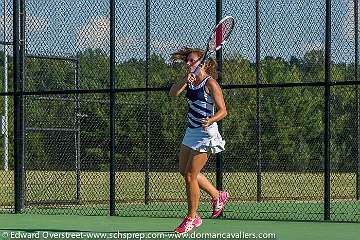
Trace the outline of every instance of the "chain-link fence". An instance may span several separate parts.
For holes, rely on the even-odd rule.
[[[257,219],[359,221],[360,171],[360,101],[358,62],[358,1],[313,1],[307,0],[285,1],[236,0],[196,1],[121,1],[107,0],[85,1],[45,1],[3,0],[0,9],[3,28],[0,34],[1,52],[1,129],[0,212],[59,214],[182,217],[186,211],[186,196],[183,178],[178,171],[177,155],[185,128],[186,102],[184,96],[174,100],[168,96],[169,86],[184,75],[184,66],[170,62],[169,54],[184,46],[204,48],[209,33],[221,16],[232,15],[237,20],[234,32],[222,51],[216,55],[219,65],[219,76],[229,114],[221,123],[222,134],[226,142],[226,152],[211,156],[203,172],[219,189],[230,191],[230,201],[225,209],[224,218]],[[203,192],[199,211],[205,218],[210,211],[209,196]]]

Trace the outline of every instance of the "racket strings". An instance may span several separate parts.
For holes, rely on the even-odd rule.
[[[234,20],[233,18],[229,18],[227,19],[217,26],[211,37],[211,39],[209,42],[209,51],[212,52],[218,50],[228,37],[229,36],[234,25]]]

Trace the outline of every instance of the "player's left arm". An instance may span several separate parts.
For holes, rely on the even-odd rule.
[[[211,78],[207,81],[206,86],[208,89],[210,94],[211,94],[217,110],[213,116],[209,118],[208,117],[208,121],[206,125],[208,126],[215,122],[222,120],[223,118],[227,116],[227,111],[223,95],[221,88],[217,82],[217,81]]]

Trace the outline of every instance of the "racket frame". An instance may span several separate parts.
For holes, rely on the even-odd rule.
[[[208,55],[209,55],[218,50],[221,49],[222,46],[226,41],[231,34],[232,31],[234,27],[235,21],[235,19],[231,16],[226,16],[219,22],[213,30],[212,33],[208,39],[206,49],[199,64],[197,68],[201,68],[201,67],[208,57]],[[218,27],[224,22],[228,20],[228,19],[232,19],[233,23],[226,38],[220,43],[218,47],[215,46],[215,49],[211,51],[208,50],[210,50],[209,47],[211,41],[214,35],[216,35],[216,33],[215,33]],[[195,69],[194,73],[196,71]]]

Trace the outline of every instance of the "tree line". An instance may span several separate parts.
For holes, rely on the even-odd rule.
[[[324,152],[324,87],[300,87],[289,88],[277,87],[260,89],[258,93],[255,88],[223,89],[229,115],[222,123],[223,136],[227,143],[224,155],[224,171],[256,171],[260,161],[263,171],[319,171],[323,170]],[[95,94],[75,94],[24,96],[25,146],[25,168],[40,170],[75,170],[77,165],[84,170],[108,171],[109,165],[109,95],[104,93]],[[116,158],[118,170],[131,171],[143,171],[148,168],[152,171],[170,171],[177,170],[177,154],[186,125],[186,114],[187,106],[184,96],[174,99],[162,90],[151,92],[124,92],[116,94],[115,126],[116,130]],[[26,58],[24,90],[29,91],[82,89],[100,89],[109,88],[109,56],[100,49],[88,49],[79,53],[79,72],[76,72],[76,64],[70,61]],[[358,101],[358,86],[331,87],[331,153],[332,169],[338,171],[355,171],[358,157],[358,126],[359,122]],[[260,65],[260,79],[262,83],[299,83],[324,81],[324,50],[310,50],[302,58],[292,57],[288,60],[269,56],[262,59]],[[224,58],[222,85],[235,84],[256,84],[256,74],[255,63],[237,54]],[[149,70],[148,87],[167,87],[184,76],[184,65],[168,63],[162,56],[153,54],[148,61]],[[115,64],[116,87],[120,89],[145,87],[146,62],[141,59],[131,59]],[[354,80],[355,67],[353,63],[333,63],[331,67],[331,80],[336,81]],[[9,97],[9,151],[10,167],[14,166],[13,151],[13,101]],[[9,89],[12,89],[13,66],[9,55]],[[257,119],[257,106],[259,102],[259,117]],[[3,75],[1,75],[1,84],[3,88]],[[215,167],[213,161],[208,168]],[[257,131],[261,133],[259,142]],[[75,155],[79,156],[77,164]],[[2,97],[0,108],[4,102]],[[4,61],[2,53],[0,60]],[[0,64],[3,71],[4,64]]]

